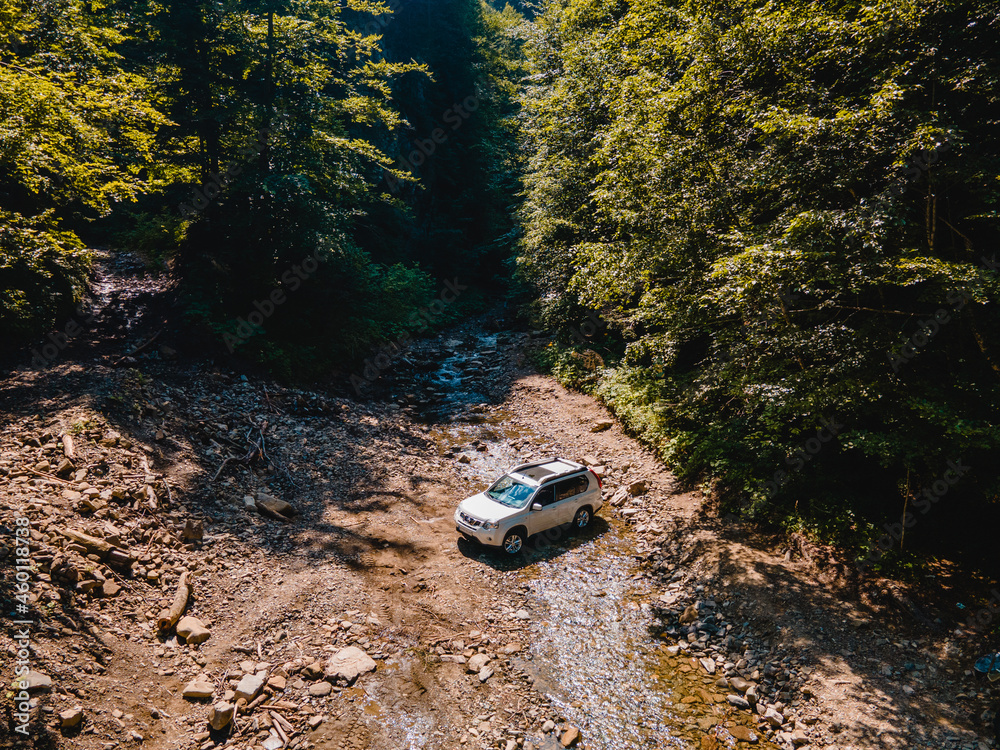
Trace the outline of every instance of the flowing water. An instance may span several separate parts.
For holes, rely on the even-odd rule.
[[[666,649],[677,639],[663,636],[663,627],[649,606],[659,593],[641,572],[633,553],[637,539],[629,526],[605,511],[583,535],[560,534],[553,542],[533,545],[526,561],[509,570],[530,593],[530,650],[518,665],[534,677],[536,686],[548,696],[568,720],[581,728],[588,749],[620,750],[736,747],[737,741],[728,730],[740,724],[756,732],[750,716],[729,708],[722,688],[688,657],[671,655]],[[470,461],[465,468],[482,487],[525,456],[514,448],[544,443],[544,439],[518,428],[503,410],[485,410],[486,386],[483,370],[496,355],[496,337],[481,334],[447,342],[449,352],[412,384],[418,391],[418,412],[427,421],[430,437],[441,446],[459,446]],[[502,569],[507,564],[495,554],[483,553],[483,562]],[[756,747],[774,747],[762,741]]]

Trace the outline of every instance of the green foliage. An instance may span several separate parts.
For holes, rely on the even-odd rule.
[[[126,227],[118,230],[114,236],[116,246],[137,252],[142,257],[151,265],[162,267],[165,262],[172,257],[185,240],[186,224],[182,217],[172,211],[167,213],[156,214],[140,211],[124,217]]]
[[[108,214],[115,206],[134,199],[156,181],[159,172],[154,157],[153,130],[167,121],[151,104],[149,79],[125,70],[115,48],[123,38],[113,25],[113,15],[106,7],[77,0],[54,0],[44,3],[0,0],[0,110],[3,114],[0,143],[0,325],[5,344],[16,345],[56,325],[71,312],[83,291],[88,258],[73,222]]]
[[[0,219],[0,319],[6,344],[18,344],[54,325],[81,296],[87,274],[84,241],[119,246],[179,271],[187,320],[209,334],[233,334],[258,303],[277,289],[288,298],[236,348],[282,374],[311,377],[362,358],[375,346],[403,335],[411,316],[433,296],[430,273],[470,284],[490,277],[511,247],[510,195],[517,191],[516,87],[522,18],[509,9],[498,13],[477,0],[448,0],[430,16],[414,3],[388,5],[364,0],[256,0],[240,3],[176,0],[87,3],[80,0],[0,1]],[[456,129],[439,145],[434,164],[413,174],[398,164],[398,148],[430,133],[446,106],[468,102]],[[291,282],[285,273],[318,250],[320,270]],[[386,191],[387,174],[406,187],[395,196]],[[477,299],[470,293],[453,311]]]
[[[14,341],[23,341],[38,333],[56,326],[64,318],[70,315],[84,288],[89,258],[80,241],[73,233],[61,230],[51,211],[30,218],[0,209],[0,329]]]
[[[528,165],[518,270],[537,290],[539,320],[566,332],[595,310],[621,343],[621,358],[596,391],[685,478],[706,480],[730,508],[834,529],[836,517],[853,519],[836,533],[855,533],[859,514],[877,519],[901,506],[900,478],[910,475],[915,487],[935,481],[949,458],[964,457],[978,469],[962,491],[964,509],[996,499],[999,474],[987,457],[1000,448],[1000,278],[987,262],[995,250],[1000,164],[996,118],[1000,72],[993,49],[1000,12],[996,3],[871,4],[636,2],[626,6],[610,0],[551,0],[538,20],[528,51],[532,69],[523,101]],[[768,490],[825,415],[846,425],[838,439]],[[924,342],[902,364],[892,356],[914,340]],[[948,319],[929,336],[921,332],[940,309]]]

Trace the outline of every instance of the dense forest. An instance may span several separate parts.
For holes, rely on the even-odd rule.
[[[263,365],[282,378],[332,379],[383,346],[501,303],[520,315],[513,323],[549,334],[538,360],[565,383],[599,396],[686,481],[706,487],[728,513],[840,540],[867,556],[886,532],[894,549],[916,542],[991,538],[1000,491],[1000,288],[998,246],[1000,178],[1000,3],[947,1],[810,3],[562,0],[503,8],[472,0],[255,0],[220,2],[201,0],[0,0],[0,327],[7,350],[22,351],[65,320],[82,298],[94,249],[128,250],[178,274],[185,325],[218,353]],[[466,290],[435,318],[417,316],[447,283]]]

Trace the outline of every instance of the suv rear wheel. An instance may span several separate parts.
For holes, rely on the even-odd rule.
[[[585,506],[578,509],[574,517],[573,525],[577,529],[584,529],[588,527],[592,519],[592,516],[590,508]]]
[[[516,528],[509,531],[505,536],[503,542],[503,550],[508,554],[513,555],[519,553],[523,547],[526,535],[522,528]]]

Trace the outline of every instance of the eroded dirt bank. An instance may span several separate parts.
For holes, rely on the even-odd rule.
[[[183,344],[166,336],[129,359],[105,351],[15,372],[0,387],[4,613],[14,613],[11,536],[18,517],[30,521],[32,704],[28,743],[17,732],[11,691],[4,694],[4,740],[7,745],[96,748],[442,748],[477,747],[704,748],[744,746],[838,748],[978,747],[987,741],[991,694],[964,673],[980,645],[949,624],[901,619],[837,593],[822,580],[822,568],[710,517],[697,494],[680,491],[672,475],[615,425],[600,405],[532,372],[526,361],[527,334],[489,334],[472,324],[416,347],[397,363],[368,402],[297,390],[183,359]],[[510,561],[455,541],[454,505],[515,461],[559,454],[603,467],[606,507],[588,532],[537,540],[523,557]],[[184,571],[193,579],[193,596],[185,611],[211,633],[200,645],[156,626]],[[297,514],[289,524],[260,512],[262,495],[289,502]],[[9,685],[18,650],[11,625],[2,638],[4,681]],[[236,718],[220,731],[208,726],[211,706],[237,702]],[[123,552],[126,562],[64,534],[81,532]],[[341,663],[353,646],[373,660],[355,659],[357,677]]]

